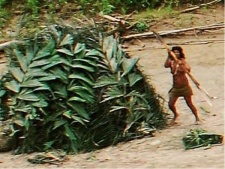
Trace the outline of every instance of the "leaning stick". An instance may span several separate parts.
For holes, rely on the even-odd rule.
[[[206,95],[209,99],[213,99],[215,97],[210,96],[206,90],[201,87],[200,88],[200,84],[193,76],[189,71],[186,71],[186,72],[190,78],[194,83],[199,90]],[[164,46],[168,51],[175,61],[177,61],[178,60],[176,56],[173,51],[172,52],[170,48],[166,43],[157,32],[153,31],[152,31],[157,38]],[[212,104],[207,98],[206,100],[211,107],[212,105]]]

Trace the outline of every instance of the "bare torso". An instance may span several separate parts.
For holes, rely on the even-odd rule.
[[[170,66],[171,72],[173,75],[173,86],[178,88],[183,87],[189,85],[188,79],[185,72],[190,71],[190,67],[189,66],[186,62],[185,59],[180,59],[182,60],[175,61],[168,59],[167,60],[165,63],[165,67],[169,68]]]
[[[173,86],[178,88],[186,86],[189,84],[188,81],[188,80],[185,73],[180,73],[178,71],[176,75],[173,75]]]

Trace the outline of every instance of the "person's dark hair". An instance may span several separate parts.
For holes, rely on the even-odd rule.
[[[174,46],[173,48],[172,46],[172,51],[177,50],[179,51],[180,55],[180,57],[185,59],[185,55],[183,51],[182,47],[178,46]]]

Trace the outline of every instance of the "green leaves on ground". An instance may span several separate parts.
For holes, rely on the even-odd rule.
[[[222,135],[210,133],[205,130],[201,129],[191,129],[187,135],[182,138],[184,139],[182,139],[185,149],[192,149],[200,147],[207,146],[214,144],[221,144],[223,141],[223,137]]]

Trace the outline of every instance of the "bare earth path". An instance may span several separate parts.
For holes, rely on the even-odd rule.
[[[218,97],[212,101],[213,105],[210,107],[206,102],[204,98],[194,84],[190,81],[195,94],[193,99],[203,121],[202,125],[194,125],[194,117],[182,99],[178,100],[177,106],[180,113],[179,125],[168,128],[157,132],[155,137],[146,138],[135,140],[129,142],[90,153],[82,154],[74,156],[68,156],[68,160],[59,166],[46,164],[42,165],[35,165],[28,163],[27,158],[31,155],[18,155],[14,156],[9,153],[0,153],[0,168],[76,168],[150,168],[161,168],[165,169],[182,168],[190,169],[201,168],[224,168],[224,145],[206,147],[190,150],[184,150],[182,143],[182,138],[190,129],[201,128],[213,133],[224,134],[224,34],[223,29],[214,33],[207,33],[206,35],[194,36],[186,36],[182,38],[176,38],[164,39],[168,42],[178,44],[193,40],[203,40],[206,42],[210,39],[219,39],[222,41],[214,41],[214,43],[181,45],[186,53],[187,60],[191,66],[193,76],[198,80],[201,85],[210,95]],[[139,51],[134,49],[141,47],[134,44],[129,46],[131,56],[140,58],[139,64],[143,67],[144,72],[149,76],[151,85],[153,84],[157,92],[167,100],[167,93],[172,84],[170,70],[164,68],[163,64],[166,58],[167,53],[157,41],[153,39],[147,39],[143,40],[146,50]],[[165,102],[165,110],[172,116]],[[0,68],[4,66],[0,64]]]

